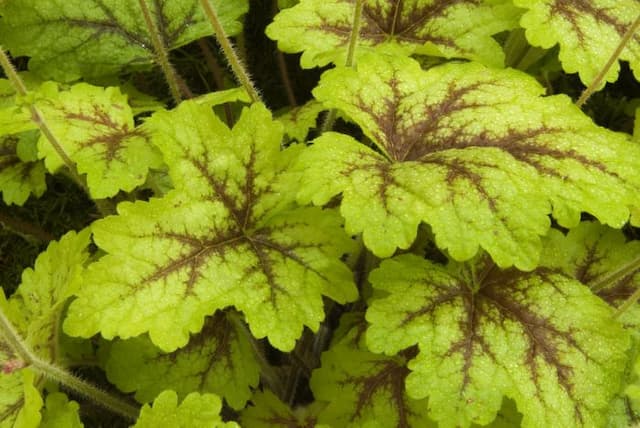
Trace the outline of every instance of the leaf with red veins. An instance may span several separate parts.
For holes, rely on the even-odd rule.
[[[153,343],[167,353],[186,346],[190,334],[202,330],[204,317],[231,305],[243,312],[253,334],[258,338],[267,337],[276,348],[291,350],[305,325],[316,330],[324,316],[322,295],[340,302],[354,300],[357,296],[351,272],[339,258],[354,250],[355,244],[342,230],[340,217],[335,211],[295,206],[293,189],[296,185],[285,172],[300,149],[296,146],[281,152],[282,126],[273,120],[265,107],[257,104],[245,110],[233,129],[228,129],[212,112],[209,106],[185,101],[173,112],[157,112],[144,126],[163,153],[175,188],[161,199],[118,205],[118,215],[97,221],[92,225],[96,243],[108,254],[88,268],[84,287],[71,305],[64,330],[74,336],[88,337],[100,332],[107,338],[117,336],[128,338],[148,332]]]
[[[557,44],[560,46],[559,59],[566,73],[578,73],[583,83],[588,86],[602,70],[635,20],[640,14],[640,3],[636,0],[515,0],[513,4],[526,10],[521,20],[521,26],[526,29],[526,37],[531,44],[547,49]],[[619,71],[619,61],[628,61],[636,77],[640,79],[640,35],[637,31],[630,39],[611,68],[607,72],[598,89],[602,88],[606,82],[612,82],[617,79]]]
[[[371,55],[360,58],[356,68],[337,68],[324,73],[314,95],[329,108],[337,108],[358,125],[374,147],[359,142],[347,135],[327,132],[300,156],[297,166],[302,176],[298,202],[324,205],[337,194],[342,194],[340,210],[345,219],[345,230],[351,234],[362,233],[365,245],[378,257],[389,257],[398,248],[407,249],[415,238],[418,225],[423,222],[431,226],[438,246],[459,261],[469,260],[483,247],[501,267],[515,266],[529,271],[537,265],[541,247],[540,236],[547,232],[551,213],[561,226],[572,227],[579,222],[581,212],[587,211],[609,226],[620,227],[629,219],[630,210],[640,206],[640,147],[631,143],[627,136],[598,127],[564,96],[539,97],[545,90],[529,76],[515,70],[496,70],[474,63],[452,63],[423,70],[415,60],[395,56]]]
[[[433,55],[448,58],[466,58],[497,67],[503,66],[504,53],[492,36],[503,31],[516,27],[520,12],[510,1],[500,0],[365,0],[363,8],[356,55],[374,49],[399,51],[405,54]],[[305,68],[325,65],[331,62],[337,65],[345,65],[356,4],[356,0],[304,0],[294,6],[281,11],[267,28],[266,32],[269,37],[277,41],[280,49],[287,53],[302,52],[301,65]]]
[[[468,427],[473,423],[485,426],[494,419],[505,396],[514,400],[523,417],[522,426],[528,428],[547,426],[603,426],[609,413],[611,400],[618,394],[628,359],[629,335],[612,317],[611,308],[581,283],[561,272],[543,268],[530,272],[498,269],[486,255],[464,265],[454,262],[445,267],[412,255],[402,255],[383,262],[370,276],[371,283],[381,294],[371,302],[365,318],[371,325],[366,333],[367,344],[372,351],[392,355],[417,344],[420,353],[407,364],[411,372],[406,379],[407,394],[414,399],[429,398],[430,416],[443,427]]]

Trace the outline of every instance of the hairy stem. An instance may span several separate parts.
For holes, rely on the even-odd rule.
[[[618,268],[596,278],[588,284],[592,291],[596,293],[625,277],[640,269],[640,256],[634,259],[630,262]]]
[[[602,68],[598,74],[590,84],[583,92],[576,103],[577,107],[582,107],[588,99],[600,86],[605,77],[612,66],[618,59],[622,51],[626,46],[631,38],[640,26],[640,15],[639,15],[625,33],[614,51],[603,68]]]
[[[173,98],[178,105],[183,99],[180,87],[180,80],[175,69],[169,61],[168,52],[165,45],[161,39],[159,30],[157,24],[150,11],[146,3],[146,0],[139,0],[139,4],[142,11],[147,28],[153,45],[157,60],[161,67]]]
[[[213,28],[217,40],[225,55],[234,75],[244,88],[253,102],[262,102],[261,98],[254,86],[247,71],[233,47],[220,22],[215,9],[210,0],[201,0],[201,4]]]
[[[25,364],[25,366],[30,366],[40,374],[63,385],[68,388],[90,399],[105,408],[130,420],[135,420],[139,412],[136,407],[116,397],[111,395],[88,383],[80,379],[63,369],[41,359],[30,350],[1,309],[0,310],[0,333],[10,348]]]
[[[224,72],[217,59],[205,39],[199,39],[198,44],[203,54],[208,67],[212,74],[215,86],[219,90],[225,89],[224,78]],[[235,121],[232,109],[228,103],[224,103],[225,118],[228,126],[232,127]]]
[[[355,63],[355,56],[362,20],[362,13],[364,5],[364,0],[356,0],[353,22],[349,43],[345,65],[347,67],[354,67]],[[335,108],[329,111],[321,128],[321,133],[329,131],[333,128],[337,114]]]
[[[284,53],[278,49],[276,54],[277,56],[277,64],[280,74],[281,80],[285,89],[289,105],[293,107],[297,106],[297,102],[289,74],[287,66],[285,59]],[[272,14],[275,16],[278,12],[278,0],[272,0]]]
[[[640,297],[640,288],[637,288],[631,296],[624,301],[616,310],[613,315],[613,318],[616,319],[618,318],[636,303]]]

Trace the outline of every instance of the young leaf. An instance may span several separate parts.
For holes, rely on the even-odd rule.
[[[636,17],[640,15],[640,3],[636,0],[591,0],[587,1],[527,0],[514,0],[514,5],[527,9],[521,20],[521,24],[526,30],[526,36],[530,44],[547,49],[558,43],[560,47],[559,58],[566,73],[577,73],[585,85],[589,85],[603,68]],[[619,60],[628,60],[636,77],[640,79],[640,34],[635,34],[620,54]],[[601,87],[607,82],[613,82],[618,78],[619,66],[617,61],[606,75]]]
[[[83,265],[89,256],[86,250],[89,243],[90,231],[86,229],[78,233],[70,231],[57,242],[52,242],[44,253],[40,254],[35,263],[35,269],[28,268],[23,272],[21,285],[7,302],[0,292],[0,307],[33,352],[45,361],[58,362],[59,352],[57,340],[60,327],[60,318],[67,299],[75,292]],[[3,421],[9,421],[8,427],[37,427],[40,421],[39,411],[43,404],[36,383],[40,383],[30,368],[22,368],[24,364],[0,335],[0,365],[2,369],[0,376],[0,427],[4,428]]]
[[[163,353],[144,336],[113,343],[106,366],[106,372],[108,379],[124,392],[136,391],[136,400],[143,402],[150,401],[165,389],[173,389],[181,399],[191,392],[214,393],[225,399],[229,406],[237,410],[242,409],[251,395],[251,388],[257,386],[259,379],[259,367],[253,356],[254,352],[247,338],[238,333],[222,312],[218,313],[207,320],[201,332],[191,337],[187,346],[169,354]]]
[[[79,406],[77,402],[68,400],[67,396],[62,393],[58,392],[47,395],[46,403],[42,418],[42,422],[39,428],[81,428],[84,426],[81,421],[78,414]]]
[[[47,97],[36,102],[49,126],[70,158],[77,164],[78,172],[87,174],[87,181],[92,197],[99,199],[113,196],[121,190],[130,191],[145,181],[149,168],[161,166],[160,156],[151,144],[147,135],[134,125],[133,114],[126,97],[117,87],[102,88],[80,83],[71,87],[69,91],[60,92],[47,90]],[[38,147],[49,171],[54,172],[64,164],[59,156],[45,136],[41,136]]]
[[[5,204],[23,205],[30,195],[41,196],[46,189],[44,162],[38,160],[36,147],[37,135],[31,131],[13,135],[0,136],[0,190]]]
[[[514,266],[526,270],[536,267],[541,245],[539,235],[545,234],[549,226],[549,211],[564,227],[576,226],[582,210],[591,213],[602,222],[620,228],[629,218],[629,208],[640,205],[640,148],[630,143],[627,137],[595,126],[566,96],[539,97],[545,90],[530,77],[515,70],[494,70],[475,63],[442,65],[423,71],[413,59],[379,55],[362,57],[356,69],[338,68],[325,73],[313,94],[328,107],[341,109],[359,125],[378,150],[374,150],[345,135],[328,132],[314,141],[314,145],[302,154],[298,166],[303,175],[298,197],[300,202],[326,203],[336,194],[342,193],[341,213],[346,218],[345,230],[352,234],[362,232],[365,245],[381,258],[391,255],[397,247],[408,248],[415,238],[417,226],[422,220],[432,226],[438,246],[460,262],[473,257],[480,247],[485,248],[500,267]]]
[[[211,394],[190,393],[178,406],[178,397],[174,391],[166,390],[155,399],[152,406],[146,405],[142,407],[139,418],[133,428],[154,428],[161,427],[184,428],[240,428],[235,422],[224,423],[219,414],[222,404],[218,396]]]
[[[604,276],[621,268],[636,259],[640,253],[640,241],[634,241],[628,242],[621,230],[616,230],[603,226],[596,222],[584,222],[572,229],[565,235],[553,228],[544,240],[544,247],[540,264],[546,267],[557,269],[588,286],[595,284]],[[640,285],[640,274],[637,270],[597,288],[596,294],[611,305],[617,307],[633,294]],[[636,327],[640,326],[640,305],[633,305],[620,318],[624,325]]]
[[[416,399],[429,397],[430,415],[444,427],[468,427],[472,422],[483,425],[493,420],[505,395],[513,399],[523,416],[522,426],[528,428],[547,426],[604,426],[610,403],[619,390],[627,361],[628,335],[611,317],[611,309],[585,286],[563,274],[544,267],[528,273],[515,270],[498,270],[486,255],[464,265],[453,263],[446,268],[412,255],[403,255],[383,262],[369,277],[376,289],[388,295],[373,300],[365,316],[371,325],[367,332],[367,342],[371,350],[391,355],[417,344],[421,352],[407,365],[411,371],[406,382],[408,395]]]
[[[415,356],[415,352],[407,352],[394,356],[387,356],[374,354],[367,350],[363,342],[362,328],[355,327],[348,335],[337,343],[332,344],[331,348],[322,355],[321,367],[313,371],[310,384],[316,400],[328,402],[327,406],[318,413],[318,421],[336,427],[361,427],[374,428],[397,427],[436,427],[435,423],[431,422],[427,416],[429,408],[427,400],[413,400],[405,395],[405,379],[409,372],[406,366],[407,360]]]
[[[185,102],[172,112],[157,112],[145,125],[164,155],[175,188],[164,197],[147,202],[123,203],[118,206],[119,215],[94,222],[93,227],[95,242],[109,254],[90,266],[78,299],[70,305],[64,331],[74,336],[90,337],[100,331],[105,338],[120,336],[126,338],[148,332],[153,343],[168,353],[186,344],[190,334],[201,330],[205,316],[232,305],[243,312],[254,335],[259,338],[267,336],[272,344],[281,350],[291,350],[305,325],[315,331],[323,317],[322,294],[343,303],[357,297],[350,270],[338,259],[353,249],[353,242],[342,230],[339,215],[331,210],[299,208],[293,203],[296,183],[283,174],[299,150],[299,146],[280,152],[283,127],[272,119],[264,106],[256,104],[245,110],[234,128],[230,130],[211,111],[210,107],[192,102]]]
[[[493,66],[502,67],[505,55],[499,45],[491,36],[516,26],[520,11],[507,0],[460,0],[456,1],[436,0],[384,1],[365,0],[362,16],[362,23],[358,41],[358,52],[376,47],[401,51],[408,55],[412,53],[472,59]],[[287,53],[302,52],[301,65],[305,68],[325,65],[331,62],[338,65],[345,65],[356,1],[352,0],[302,0],[298,5],[281,11],[267,28],[267,35],[278,42],[279,49]]]
[[[308,427],[321,428],[332,428],[326,425],[317,423],[317,418],[316,414],[320,406],[313,404],[306,408],[300,408],[293,411],[269,390],[265,390],[256,393],[252,399],[253,406],[248,407],[241,413],[241,422],[243,427],[260,428],[304,428]]]
[[[41,417],[40,410],[43,404],[39,390],[35,387],[36,377],[34,373],[31,369],[27,369],[17,370],[10,374],[0,372],[0,428],[36,428],[40,426]],[[0,358],[2,358],[2,350],[0,350]]]
[[[29,68],[43,77],[66,82],[74,81],[82,77],[87,79],[116,74],[125,67],[151,64],[155,56],[152,43],[138,3],[134,1],[106,0],[22,0],[0,2],[0,39],[13,56],[31,56]],[[170,50],[213,33],[201,9],[199,0],[177,1],[157,0],[149,3],[156,17],[161,39]],[[248,9],[248,0],[213,0],[222,24],[228,34],[235,35],[241,30],[239,19]]]
[[[280,116],[276,119],[284,125],[285,133],[290,139],[300,142],[304,142],[306,140],[309,130],[316,127],[317,119],[319,115],[325,108],[322,104],[314,100],[310,100],[305,105],[293,108]]]
[[[32,351],[42,359],[49,362],[56,362],[59,355],[57,339],[59,332],[61,314],[68,298],[74,294],[80,285],[83,265],[89,256],[87,249],[90,239],[90,233],[89,228],[77,233],[72,231],[63,236],[59,241],[50,243],[45,252],[40,254],[36,260],[34,269],[29,268],[24,271],[22,277],[22,283],[8,302],[12,313],[19,314],[22,320],[12,319],[16,327]]]

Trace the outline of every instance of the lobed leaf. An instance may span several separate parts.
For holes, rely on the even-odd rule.
[[[596,222],[582,222],[565,235],[553,228],[544,240],[543,254],[540,265],[558,270],[590,287],[595,287],[594,292],[613,307],[619,306],[633,294],[640,285],[640,273],[637,269],[612,280],[606,281],[607,277],[636,260],[640,253],[640,240],[628,241],[622,231],[603,226]],[[640,305],[632,305],[619,319],[627,326],[638,328],[640,324]]]
[[[80,428],[84,427],[79,416],[79,406],[77,402],[73,401],[69,401],[67,397],[64,393],[57,392],[48,395],[46,399],[46,405],[43,414],[40,428]]]
[[[295,107],[277,117],[277,120],[284,125],[285,134],[292,140],[299,142],[303,142],[305,141],[310,130],[316,127],[317,119],[321,112],[325,109],[323,105],[315,100],[312,100],[301,106]]]
[[[27,368],[28,369],[18,370],[10,374],[0,372],[0,428],[36,428],[40,426],[41,417],[40,410],[43,404],[43,401],[39,391],[36,387],[36,376],[31,369]],[[0,357],[2,357],[2,351],[0,351]]]
[[[60,326],[60,318],[69,297],[75,294],[81,283],[84,265],[89,256],[87,248],[90,241],[90,229],[85,229],[79,232],[71,231],[55,242],[50,243],[46,251],[40,254],[36,260],[34,269],[30,268],[25,269],[22,275],[22,282],[13,296],[8,300],[12,313],[16,315],[12,321],[32,351],[45,361],[56,362],[59,355],[57,339]]]
[[[626,366],[629,335],[611,317],[611,309],[585,286],[562,273],[543,267],[531,272],[497,269],[487,257],[479,257],[473,262],[464,265],[453,263],[446,268],[412,255],[403,255],[385,261],[370,276],[370,281],[380,293],[372,302],[365,316],[371,325],[367,332],[367,343],[372,351],[392,355],[403,349],[418,344],[419,355],[407,365],[411,371],[405,382],[409,396],[416,399],[429,398],[430,416],[444,427],[468,427],[473,423],[484,425],[493,420],[505,396],[513,399],[523,416],[522,427],[561,426],[603,426],[608,415],[610,402],[619,391]]]
[[[164,426],[178,428],[240,428],[235,422],[224,423],[219,414],[222,404],[218,396],[211,394],[190,393],[179,405],[177,395],[174,391],[166,390],[155,399],[152,406],[146,405],[142,407],[139,418],[133,428],[154,428]]]
[[[153,46],[137,1],[107,0],[52,0],[44,2],[37,0],[10,0],[0,3],[0,38],[14,56],[30,56],[29,69],[42,77],[63,82],[75,81],[82,77],[89,79],[116,74],[124,68],[149,65],[155,58]],[[211,34],[212,30],[201,9],[199,0],[178,1],[168,0],[155,0],[149,6],[155,16],[161,39],[170,50]],[[212,0],[220,20],[227,33],[233,36],[241,31],[239,19],[248,9],[248,0]]]
[[[375,47],[390,50],[398,50],[406,54],[419,54],[472,59],[493,66],[502,67],[505,55],[499,45],[491,36],[516,26],[520,11],[507,0],[412,0],[408,1],[366,0],[364,4],[357,54]],[[266,33],[270,38],[277,40],[279,49],[287,53],[302,52],[301,65],[305,68],[326,65],[331,62],[338,65],[345,65],[356,0],[302,0],[299,4],[281,11],[267,28]]]
[[[12,204],[23,205],[32,194],[39,198],[46,189],[44,162],[37,160],[36,147],[37,136],[31,130],[20,134],[0,136],[0,189],[4,203],[8,205]]]
[[[82,83],[71,86],[69,91],[58,92],[53,91],[45,98],[40,99],[37,103],[51,130],[68,156],[76,163],[78,172],[87,174],[87,184],[93,198],[100,199],[113,196],[121,190],[130,191],[145,181],[149,167],[159,167],[161,163],[160,156],[152,145],[148,136],[134,125],[133,114],[126,97],[117,87],[101,88]],[[38,143],[38,149],[49,171],[54,172],[63,165],[63,161],[47,138],[43,134]]]
[[[334,427],[373,428],[402,427],[437,427],[428,417],[428,400],[413,400],[405,394],[405,380],[410,371],[406,366],[407,360],[416,356],[412,349],[393,356],[374,354],[364,346],[363,326],[357,326],[349,332],[347,336],[331,346],[329,350],[322,354],[321,367],[313,371],[310,384],[315,399],[329,404],[318,413],[318,421]]]
[[[304,408],[291,409],[269,390],[257,391],[252,400],[253,405],[246,408],[241,415],[241,422],[243,427],[260,428],[301,428],[305,427],[324,428],[333,428],[327,425],[317,423],[317,418],[316,414],[320,406],[313,404]]]
[[[175,390],[179,398],[184,398],[189,392],[214,393],[225,399],[229,406],[237,410],[242,409],[251,395],[251,389],[257,386],[259,379],[259,366],[255,360],[252,347],[247,338],[242,336],[222,312],[220,312],[207,320],[201,332],[191,337],[187,346],[172,353],[163,353],[151,343],[147,337],[142,336],[127,340],[113,342],[105,368],[108,379],[124,392],[136,391],[136,399],[141,402],[148,402],[165,389]]]
[[[532,45],[548,49],[556,44],[560,46],[559,58],[566,73],[578,73],[583,83],[588,86],[602,70],[636,17],[640,15],[640,4],[635,0],[579,0],[575,1],[559,0],[514,0],[514,5],[527,9],[520,21],[522,27],[526,29],[526,37]],[[628,61],[636,77],[640,80],[640,35],[636,32],[621,53],[618,60]],[[598,90],[607,82],[616,81],[619,71],[619,65],[617,60],[606,75]]]
[[[175,188],[164,197],[147,202],[123,203],[118,206],[118,214],[93,223],[94,239],[108,254],[88,268],[84,287],[69,308],[64,330],[73,336],[89,337],[99,332],[106,338],[117,336],[127,338],[148,332],[152,342],[167,353],[187,344],[189,334],[202,330],[204,317],[229,305],[243,311],[254,337],[267,337],[274,346],[283,350],[291,350],[304,325],[316,330],[323,317],[322,294],[343,303],[357,297],[350,270],[338,259],[353,249],[353,242],[343,233],[339,216],[333,211],[314,208],[299,208],[293,203],[295,185],[284,173],[299,151],[295,146],[281,153],[282,127],[273,121],[265,107],[257,104],[245,110],[234,128],[229,130],[212,112],[209,106],[185,101],[173,112],[158,112],[145,124],[165,158]]]
[[[0,292],[0,309],[14,326],[32,352],[47,362],[59,362],[60,352],[58,341],[61,315],[67,300],[75,291],[78,286],[83,265],[88,257],[87,247],[90,239],[90,231],[86,229],[78,233],[71,231],[58,241],[50,244],[45,252],[41,253],[36,260],[34,269],[25,269],[22,276],[22,282],[12,297],[7,301]],[[41,416],[39,411],[43,404],[39,391],[42,379],[40,375],[36,376],[31,368],[24,368],[24,364],[0,336],[0,412],[0,427],[39,427]]]
[[[629,218],[630,209],[639,206],[640,148],[630,142],[627,136],[597,127],[563,95],[541,98],[544,89],[530,77],[515,70],[494,70],[475,63],[450,63],[423,71],[413,59],[394,56],[374,55],[361,57],[356,69],[338,68],[325,73],[313,94],[328,107],[341,109],[360,127],[376,148],[371,148],[344,134],[326,133],[301,155],[298,166],[302,176],[298,200],[303,203],[323,204],[342,192],[341,212],[345,219],[345,229],[350,235],[362,232],[365,245],[379,257],[388,257],[398,248],[408,248],[415,238],[418,224],[425,221],[433,229],[437,245],[458,261],[469,260],[482,246],[501,267],[514,266],[528,271],[536,266],[541,248],[540,238],[549,228],[549,212],[562,226],[571,227],[578,224],[582,210],[591,213],[603,223],[620,228]]]

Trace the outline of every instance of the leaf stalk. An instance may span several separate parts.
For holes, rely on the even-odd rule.
[[[0,309],[0,332],[12,351],[25,363],[25,366],[30,366],[40,374],[69,388],[70,389],[90,399],[101,406],[130,420],[135,420],[138,416],[139,410],[134,406],[80,379],[62,368],[41,359],[30,350],[7,317],[2,309]]]
[[[236,52],[224,29],[221,24],[216,11],[210,0],[201,0],[201,4],[213,28],[215,36],[236,78],[244,88],[253,102],[262,102],[261,98],[258,92],[252,82],[249,74]]]
[[[160,33],[155,19],[152,17],[151,12],[146,3],[146,0],[139,0],[139,4],[152,41],[157,60],[159,62],[173,98],[178,105],[183,99],[180,89],[179,79],[176,71],[169,60],[167,49],[160,37]]]
[[[595,93],[599,87],[610,69],[617,60],[631,38],[633,36],[640,26],[640,15],[639,15],[625,33],[614,51],[604,66],[596,76],[591,83],[583,92],[575,104],[581,108],[594,92]]]
[[[350,36],[345,66],[348,67],[354,67],[355,63],[355,56],[362,20],[362,15],[364,4],[364,0],[356,0],[352,29]],[[321,134],[330,131],[333,127],[337,114],[336,109],[331,109],[327,115],[321,129]]]
[[[612,284],[627,276],[640,269],[640,255],[626,264],[621,266],[617,269],[608,272],[596,278],[588,284],[591,290],[596,293],[606,288]]]

